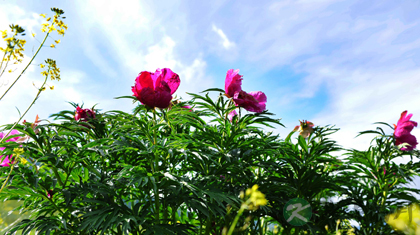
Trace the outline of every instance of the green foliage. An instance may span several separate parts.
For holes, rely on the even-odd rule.
[[[116,110],[96,114],[96,118],[86,122],[73,120],[74,111],[62,111],[51,116],[61,122],[40,124],[33,129],[29,123],[14,126],[16,130],[30,137],[29,141],[22,143],[24,161],[18,160],[7,184],[0,196],[1,201],[19,200],[23,203],[15,209],[31,215],[8,228],[6,234],[14,234],[17,230],[27,235],[31,231],[36,231],[40,234],[221,234],[230,227],[241,206],[240,193],[256,184],[269,202],[253,212],[246,210],[234,226],[236,234],[329,234],[336,229],[347,232],[350,228],[349,223],[336,223],[353,219],[361,224],[356,230],[362,234],[389,234],[394,232],[384,221],[384,217],[398,207],[417,201],[411,193],[420,193],[417,189],[410,188],[406,185],[413,180],[419,165],[412,157],[418,157],[418,152],[404,153],[394,146],[394,140],[381,129],[365,132],[378,134],[367,151],[348,150],[344,158],[333,155],[344,150],[328,137],[339,130],[333,126],[315,127],[313,133],[306,139],[300,136],[292,140],[293,132],[284,140],[260,127],[282,127],[279,120],[271,118],[269,112],[240,114],[229,121],[228,114],[236,108],[220,89],[211,89],[205,92],[221,92],[215,101],[207,94],[190,94],[193,98],[188,104],[194,107],[193,111],[183,108],[188,103],[176,101],[168,110],[149,110],[139,104],[131,114]],[[307,224],[301,227],[295,227],[288,223],[283,215],[284,205],[293,198],[301,198],[309,202],[312,209],[312,217]],[[5,148],[2,155],[11,155],[20,144],[13,142],[1,143]],[[412,160],[404,164],[395,163],[396,158],[410,155]],[[9,168],[1,167],[0,175],[4,180],[10,172]],[[361,212],[350,209],[355,205],[361,208]],[[4,129],[10,129],[12,125],[6,125]]]

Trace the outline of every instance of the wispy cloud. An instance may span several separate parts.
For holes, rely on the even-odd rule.
[[[217,27],[213,24],[212,26],[212,30],[220,37],[221,41],[221,43],[220,43],[225,49],[229,49],[235,46],[235,44],[229,40],[225,34],[221,29]]]

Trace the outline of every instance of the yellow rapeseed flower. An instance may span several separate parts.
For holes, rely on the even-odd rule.
[[[53,44],[50,45],[51,48],[55,48],[55,45]]]
[[[48,73],[45,71],[44,71],[40,73],[44,76],[48,76]]]
[[[40,17],[41,15],[44,19],[46,16],[46,14],[40,14]]]
[[[50,90],[54,90],[54,86],[50,86]]]
[[[13,153],[17,155],[15,156],[19,156],[24,153],[24,152],[23,148],[14,148],[13,152],[15,152]]]
[[[44,64],[40,64],[40,67],[43,68],[46,66]]]
[[[259,208],[259,206],[266,206],[268,201],[265,199],[265,195],[258,190],[258,185],[254,185],[253,187],[246,190],[245,195],[248,196],[249,196],[249,198],[246,202],[247,205],[249,210],[255,210]],[[242,194],[241,197],[243,197]]]
[[[43,87],[42,86],[41,91],[45,91],[46,89],[47,88]]]
[[[49,33],[50,33],[55,30],[57,29],[52,25],[49,27]]]
[[[46,19],[46,21],[50,21],[51,19],[51,17],[50,17]]]
[[[32,33],[32,36],[35,37],[37,35],[34,33]]]
[[[20,159],[22,164],[26,164],[28,161],[24,158],[21,157]]]
[[[61,41],[59,40],[55,40],[55,41],[58,45]]]
[[[420,208],[418,204],[412,204],[409,206],[401,209],[394,213],[387,216],[385,220],[388,224],[394,228],[395,230],[410,234],[420,234]]]

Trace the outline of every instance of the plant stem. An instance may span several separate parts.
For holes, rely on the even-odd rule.
[[[238,212],[238,213],[234,219],[234,220],[231,226],[230,227],[228,232],[227,235],[231,235],[233,232],[238,221],[240,217],[243,213],[245,209],[245,205],[244,207],[245,204],[243,204]]]
[[[19,119],[12,127],[9,131],[0,141],[0,143],[8,136],[13,129],[21,120],[26,114],[33,105],[38,98],[41,92],[42,92],[42,88],[43,88],[47,80],[48,76],[45,76],[44,82],[41,87],[38,91],[38,92],[36,96],[32,102],[21,117]],[[11,170],[8,176],[1,189],[0,188],[0,193],[1,193],[7,182],[13,170],[15,164],[13,164],[11,168]]]
[[[44,39],[34,55],[23,70],[22,71],[21,73],[16,79],[5,92],[0,98],[1,101],[2,99],[14,85],[20,78],[27,69],[32,62],[35,58],[44,44],[46,40],[49,35],[49,33],[47,33]],[[44,83],[45,85],[45,82]]]
[[[11,174],[12,174],[14,167],[16,163],[16,162],[12,164],[11,169],[7,177],[0,190],[0,194],[6,185],[9,179]]]
[[[13,129],[22,119],[34,104],[37,99],[38,99],[41,92],[42,92],[42,88],[45,86],[48,76],[45,76],[44,82],[43,83],[36,96],[32,102],[28,107],[23,114],[14,125],[10,128],[9,132],[5,135],[4,136],[0,141],[0,143],[8,136]]]

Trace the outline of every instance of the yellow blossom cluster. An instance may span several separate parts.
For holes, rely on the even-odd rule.
[[[256,210],[260,207],[258,206],[263,206],[267,205],[267,201],[264,194],[258,190],[258,185],[254,185],[252,188],[248,188],[245,193],[241,192],[240,196],[243,200],[245,196],[247,198],[246,202],[242,205],[246,205],[248,210]]]
[[[61,16],[64,12],[62,10],[54,8],[50,9],[56,13],[51,19],[51,17],[47,18],[45,23],[42,24],[42,26],[41,31],[50,33],[54,31],[57,31],[58,34],[64,36],[65,32],[68,28],[68,26],[61,20],[65,18]],[[47,17],[46,14],[41,14],[42,17],[45,18]],[[58,43],[61,41],[57,40],[54,42]]]
[[[420,206],[417,204],[412,204],[407,207],[401,209],[394,213],[387,216],[385,220],[386,222],[396,230],[402,232],[406,234],[420,234]]]
[[[18,36],[24,36],[24,29],[19,26],[20,25],[10,25],[11,30],[11,34],[9,35],[7,31],[7,30],[0,31],[2,35],[3,40],[6,42],[6,48],[0,47],[0,52],[4,52],[2,60],[2,66],[4,61],[8,62],[12,60],[15,60],[14,64],[21,63],[24,56],[23,52],[24,50],[24,45],[26,44],[26,40],[22,39],[19,39]],[[9,72],[11,72],[10,69]]]
[[[40,73],[44,76],[50,76],[51,80],[55,80],[56,78],[59,82],[61,78],[60,75],[60,70],[56,65],[56,61],[51,59],[44,60],[46,61],[44,62],[48,65],[47,69]],[[40,67],[43,68],[46,66],[44,64],[40,64]],[[54,86],[53,86],[49,88],[52,90],[54,89]],[[42,88],[45,89],[45,88],[46,87]]]

